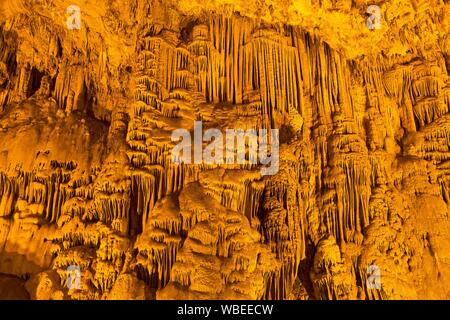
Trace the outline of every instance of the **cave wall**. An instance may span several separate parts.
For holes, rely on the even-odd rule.
[[[22,1],[0,4],[0,273],[22,277],[30,297],[37,299],[440,299],[448,298],[450,227],[448,215],[449,173],[450,43],[447,1],[376,1],[383,13],[383,29],[370,31],[365,24],[365,4],[361,1],[163,1],[159,0],[105,1],[95,5],[80,1],[82,29],[70,30],[65,26],[67,1]],[[176,164],[171,159],[171,131],[182,128],[192,131],[195,120],[202,120],[204,128],[235,129],[281,129],[279,173],[264,177],[254,164]],[[382,273],[382,288],[368,288],[368,267],[376,265]],[[80,288],[70,289],[67,268],[77,266],[82,274]]]

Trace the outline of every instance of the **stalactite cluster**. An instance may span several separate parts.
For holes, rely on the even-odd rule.
[[[63,1],[53,0],[53,6],[24,0],[16,4],[0,3],[0,276],[16,277],[31,299],[443,299],[449,297],[450,267],[450,223],[448,215],[450,196],[450,43],[449,2],[389,0],[378,4],[383,16],[381,30],[367,29],[364,1],[264,1],[132,0],[105,1],[103,5],[81,4],[81,29],[68,29]],[[226,130],[279,129],[279,156],[275,175],[262,175],[261,163],[254,163],[249,149],[241,162],[190,163],[174,162],[172,132],[184,128],[194,138],[194,121],[202,121],[203,131],[210,129]],[[226,146],[224,137],[223,151],[237,152],[252,144]],[[380,285],[373,286],[373,270],[381,274]],[[265,145],[257,138],[256,147]],[[202,151],[209,144],[202,140]]]

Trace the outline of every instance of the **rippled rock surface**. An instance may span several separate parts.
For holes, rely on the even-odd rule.
[[[401,0],[373,1],[379,10],[379,26],[369,27],[366,1],[272,0],[127,0],[107,1],[20,0],[0,2],[0,299],[429,299],[450,298],[450,222],[449,218],[450,184],[450,2],[434,0]],[[195,121],[202,121],[203,130],[279,129],[279,156],[276,175],[264,175],[248,154],[240,163],[174,163],[172,131],[179,129],[194,130]]]

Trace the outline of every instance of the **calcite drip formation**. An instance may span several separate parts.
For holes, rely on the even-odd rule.
[[[450,200],[450,79],[450,46],[447,39],[438,39],[441,49],[425,53],[419,49],[402,54],[348,58],[308,28],[280,23],[268,23],[227,10],[188,16],[159,1],[131,1],[124,12],[115,7],[108,8],[100,25],[87,10],[82,30],[68,30],[49,16],[30,14],[25,6],[0,23],[0,279],[7,291],[37,299],[376,299],[449,298],[450,274],[450,228],[447,205]],[[255,164],[173,164],[171,131],[181,128],[192,130],[195,120],[201,120],[205,129],[280,129],[279,173],[263,177]],[[368,266],[377,266],[381,272],[381,288],[368,287]],[[68,268],[73,266],[80,270],[80,286],[71,289]],[[407,44],[412,31],[406,25],[401,30]],[[430,29],[445,22],[428,19]],[[449,4],[441,4],[440,10],[450,12]]]

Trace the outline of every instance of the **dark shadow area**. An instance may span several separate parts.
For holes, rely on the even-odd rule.
[[[0,300],[30,300],[30,296],[25,288],[25,280],[19,278],[15,276],[3,274],[0,274]]]

